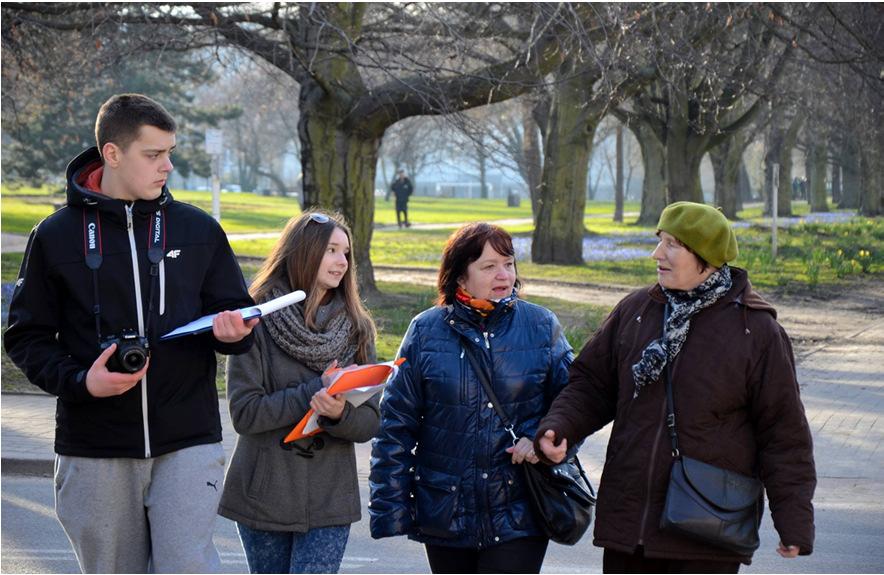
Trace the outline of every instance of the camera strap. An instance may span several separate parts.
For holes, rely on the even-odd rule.
[[[154,306],[154,291],[156,283],[159,281],[159,269],[165,254],[165,216],[164,209],[160,208],[151,214],[149,230],[148,231],[148,258],[151,264],[150,271],[150,283],[147,318],[145,328],[145,337],[150,333],[150,327]]]
[[[103,262],[103,256],[100,213],[95,206],[88,206],[83,209],[84,242],[85,264],[92,272],[93,280],[94,302],[93,310],[98,338],[101,342],[100,321],[100,306],[98,272]],[[166,240],[165,219],[164,209],[159,209],[152,213],[148,233],[148,259],[151,265],[150,272],[151,276],[148,305],[148,311],[145,328],[145,337],[149,334],[153,305],[154,288],[159,274],[159,267],[164,257]]]
[[[98,339],[101,342],[98,270],[101,266],[103,261],[102,249],[100,216],[97,209],[93,207],[86,207],[83,211],[84,239],[85,262],[88,268],[92,270],[94,299],[93,311]]]

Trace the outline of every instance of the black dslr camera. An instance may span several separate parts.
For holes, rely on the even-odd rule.
[[[143,368],[149,356],[149,345],[146,337],[142,337],[134,330],[123,330],[119,336],[108,336],[102,341],[100,346],[103,351],[116,342],[117,347],[114,353],[109,359],[106,365],[108,370],[112,372],[129,373],[135,373]]]

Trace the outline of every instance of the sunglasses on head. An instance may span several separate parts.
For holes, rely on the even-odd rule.
[[[330,217],[324,214],[320,213],[311,213],[309,217],[311,221],[321,224],[329,223]]]

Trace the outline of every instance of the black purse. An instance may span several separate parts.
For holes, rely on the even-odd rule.
[[[759,528],[763,510],[762,482],[757,478],[744,475],[684,456],[679,451],[675,424],[674,401],[668,364],[665,371],[665,380],[668,416],[667,422],[674,460],[660,524],[661,531],[675,533],[742,555],[751,555],[759,546]],[[668,317],[668,305],[665,312]]]
[[[523,463],[523,470],[535,515],[546,535],[553,541],[567,545],[573,545],[581,539],[591,524],[593,511],[596,501],[596,494],[579,461],[575,452],[564,461],[556,465],[550,466],[541,462],[537,464]],[[495,410],[507,430],[512,437],[514,446],[518,440],[513,425],[503,411],[484,370],[475,355],[469,342],[464,340],[463,347],[466,355]]]

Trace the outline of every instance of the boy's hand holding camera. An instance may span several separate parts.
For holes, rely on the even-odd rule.
[[[143,378],[147,371],[150,361],[148,356],[142,369],[133,373],[110,372],[107,367],[107,363],[116,351],[118,345],[114,342],[102,352],[91,366],[86,377],[86,387],[90,394],[97,398],[111,397],[123,394],[137,384],[139,380]]]
[[[144,366],[136,372],[130,373],[109,370],[107,364],[116,352],[118,345],[114,343],[103,350],[87,372],[86,381],[86,388],[93,397],[100,398],[121,395],[136,385],[146,374],[149,364],[149,355],[145,361]],[[250,334],[255,325],[259,322],[259,317],[244,322],[240,311],[223,311],[218,314],[213,321],[213,334],[215,338],[224,343],[233,343],[239,341]]]

